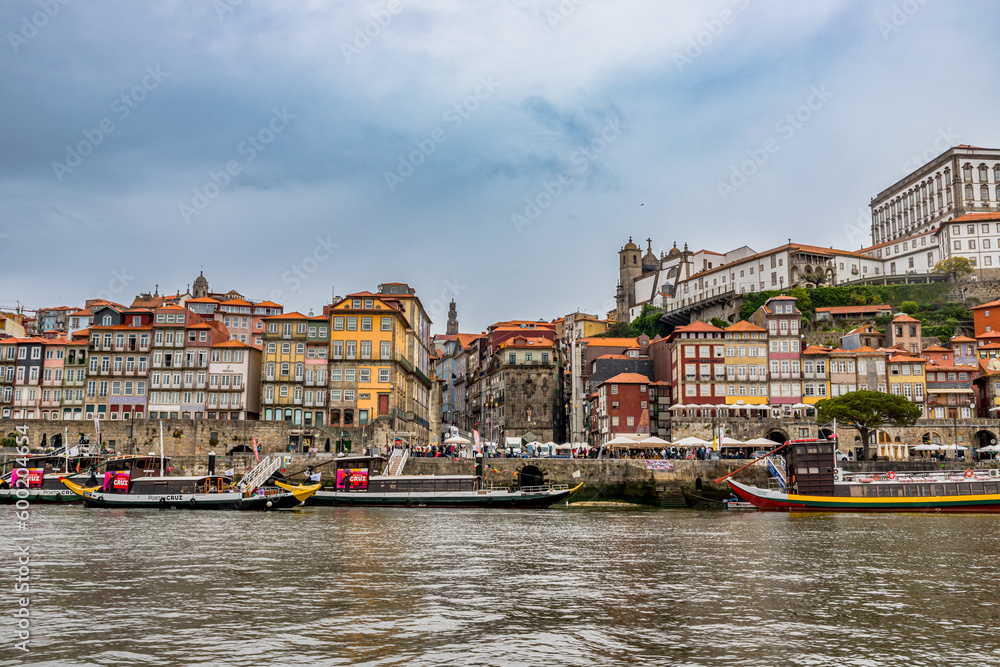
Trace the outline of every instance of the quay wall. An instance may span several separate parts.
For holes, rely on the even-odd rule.
[[[485,483],[495,486],[516,486],[516,474],[526,465],[536,466],[550,484],[584,485],[573,501],[620,500],[637,503],[678,505],[683,503],[682,488],[692,494],[711,485],[711,481],[750,461],[735,460],[711,461],[669,460],[670,470],[649,469],[644,461],[627,459],[520,459],[499,458],[486,460]],[[324,428],[294,428],[283,422],[194,420],[163,420],[164,452],[170,459],[173,474],[203,474],[207,471],[209,450],[217,452],[215,471],[219,474],[231,468],[237,478],[257,462],[252,453],[240,451],[256,438],[264,454],[282,454],[286,459],[284,474],[297,474],[311,466],[322,472],[333,467],[321,465],[332,460],[336,454],[324,452],[322,444],[332,433]],[[159,420],[101,421],[102,442],[113,446],[117,453],[159,453]],[[71,444],[78,441],[80,433],[86,433],[94,443],[94,422],[86,421],[0,420],[0,433],[10,433],[19,425],[27,425],[31,448],[39,448],[44,433],[48,443],[66,428]],[[817,437],[816,423],[802,420],[734,420],[725,420],[728,435],[745,440],[779,428],[789,437]],[[841,467],[856,472],[880,472],[909,470],[961,469],[969,465],[963,461],[933,462],[922,460],[846,462]],[[475,464],[469,459],[412,457],[408,461],[403,474],[474,474]],[[673,419],[674,438],[711,433],[711,422],[705,419]],[[992,426],[985,420],[963,420],[947,424],[949,435],[964,435],[963,441],[970,442],[978,430]],[[289,452],[289,444],[307,436],[314,438],[320,452],[315,456]],[[766,486],[769,478],[762,464],[740,473],[739,480]],[[892,434],[903,433],[907,442],[919,442],[919,434],[932,428],[926,424],[902,429],[885,429]],[[13,458],[13,450],[4,450],[6,459]],[[808,430],[807,436],[797,429]]]

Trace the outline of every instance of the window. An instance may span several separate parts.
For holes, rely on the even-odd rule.
[[[379,368],[379,383],[389,383],[389,368]]]
[[[389,359],[391,355],[391,343],[388,341],[381,341],[380,346],[380,359]]]
[[[371,380],[371,373],[370,369],[366,368],[359,369],[359,382],[365,383],[369,383]]]
[[[347,331],[357,331],[357,317],[352,316],[347,318]]]
[[[344,316],[335,316],[333,319],[333,331],[340,331],[344,330]]]
[[[372,331],[372,317],[361,317],[361,331]]]

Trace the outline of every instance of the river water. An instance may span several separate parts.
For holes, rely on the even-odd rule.
[[[1000,665],[1000,516],[786,514],[564,507],[528,511],[364,508],[318,508],[268,513],[102,510],[73,507],[33,507],[26,532],[4,530],[2,569],[5,575],[2,665],[644,665]],[[14,651],[14,534],[32,536],[31,652]],[[13,507],[2,510],[7,526],[14,524]]]

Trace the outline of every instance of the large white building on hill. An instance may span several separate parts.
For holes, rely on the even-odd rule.
[[[853,251],[789,242],[759,253],[744,245],[725,253],[674,247],[657,259],[650,246],[644,255],[631,239],[619,252],[620,279],[616,294],[616,310],[619,320],[633,320],[647,303],[662,308],[668,321],[678,326],[694,319],[717,316],[732,320],[740,296],[749,293],[812,284],[838,285],[864,281],[895,282],[944,279],[932,272],[938,261],[958,256],[970,259],[978,279],[1000,278],[1000,150],[961,145],[948,150],[877,195],[871,202],[873,245]]]

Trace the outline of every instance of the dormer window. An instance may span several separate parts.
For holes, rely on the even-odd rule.
[[[104,326],[111,326],[112,324],[112,317],[109,315],[105,315],[102,321]]]

